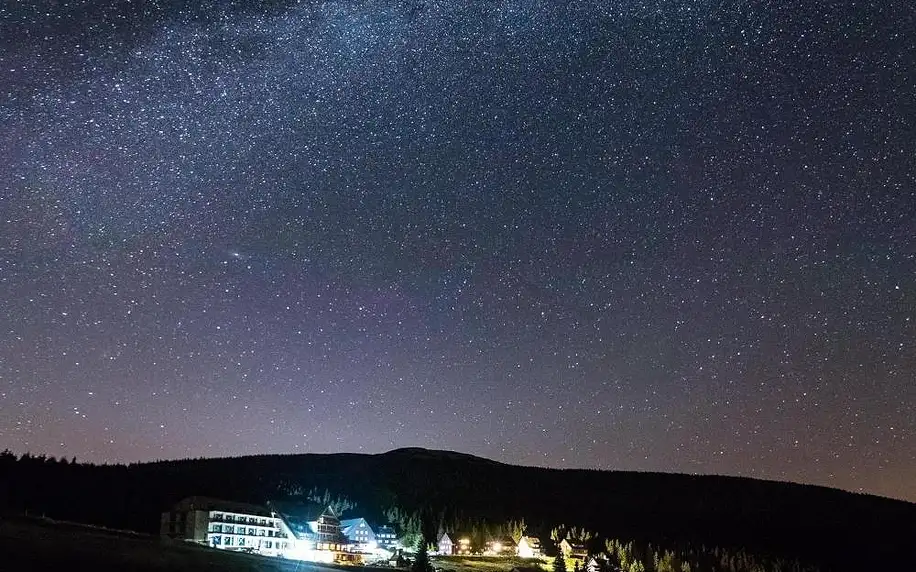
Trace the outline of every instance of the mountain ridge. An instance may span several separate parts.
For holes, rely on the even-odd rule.
[[[458,460],[462,459],[474,462],[489,463],[506,467],[566,473],[578,472],[629,475],[648,475],[666,477],[707,478],[756,482],[795,487],[801,487],[817,489],[862,497],[866,497],[908,505],[916,509],[916,502],[865,491],[857,491],[815,483],[719,473],[688,473],[646,470],[622,469],[607,469],[580,467],[551,467],[504,462],[495,460],[484,456],[446,449],[439,449],[416,446],[409,446],[376,453],[352,452],[290,453],[272,453],[217,457],[203,457],[183,459],[164,459],[113,464],[131,466],[188,461],[209,461],[260,458],[299,458],[310,459],[320,457],[363,458],[383,457],[388,458],[406,457],[411,458],[438,458]]]
[[[33,457],[0,456],[0,509],[10,512],[39,512],[53,518],[154,533],[158,530],[160,513],[184,497],[200,495],[258,504],[324,492],[353,501],[360,515],[375,523],[386,523],[393,509],[419,523],[428,539],[441,530],[463,530],[524,520],[530,532],[546,539],[554,526],[565,525],[587,529],[603,537],[660,543],[731,547],[827,564],[823,570],[845,570],[849,561],[864,566],[880,563],[916,562],[916,503],[813,485],[730,476],[515,466],[459,452],[410,447],[379,453],[307,453],[161,461],[124,465],[97,465],[64,463]],[[849,546],[867,546],[862,555],[849,555]]]

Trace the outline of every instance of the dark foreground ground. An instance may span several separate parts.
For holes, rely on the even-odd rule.
[[[7,572],[45,571],[78,572],[191,572],[339,572],[338,568],[311,565],[299,562],[226,552],[193,545],[184,542],[164,540],[156,537],[27,517],[0,517],[0,571]]]

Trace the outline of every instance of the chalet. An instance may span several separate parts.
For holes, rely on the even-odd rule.
[[[161,534],[166,537],[180,539],[220,549],[271,556],[286,556],[294,550],[294,534],[278,514],[265,507],[205,497],[197,496],[183,499],[161,516]]]
[[[530,536],[522,536],[519,541],[517,547],[517,556],[524,558],[539,558],[543,556],[540,540]]]
[[[364,518],[340,520],[341,533],[347,538],[352,549],[359,552],[371,552],[377,548],[378,542],[375,533]]]
[[[335,511],[329,506],[321,509],[319,505],[315,505],[313,512],[316,516],[315,520],[310,520],[308,523],[312,531],[316,536],[317,550],[326,550],[339,551],[344,549],[349,543],[348,539],[342,533],[341,521]]]
[[[382,525],[376,529],[375,534],[377,541],[379,547],[389,550],[395,549],[397,545],[397,536],[393,527],[389,525]]]
[[[511,537],[501,537],[487,541],[484,554],[488,556],[506,556],[515,555],[517,552],[517,545]]]
[[[342,532],[340,519],[332,507],[311,503],[284,503],[273,503],[279,515],[285,521],[295,537],[295,552],[289,557],[294,559],[326,563],[341,562],[351,562],[358,559],[351,549],[351,542]]]
[[[574,542],[564,538],[559,544],[559,548],[566,557],[569,558],[583,560],[587,555],[587,549],[583,543]]]
[[[439,539],[437,543],[437,551],[439,555],[451,555],[455,553],[455,544],[447,533],[443,533]]]

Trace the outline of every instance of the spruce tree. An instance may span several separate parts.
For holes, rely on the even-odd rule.
[[[417,549],[414,561],[411,567],[411,572],[433,572],[433,568],[429,559],[427,548],[425,540],[422,536],[418,542]]]
[[[552,572],[567,572],[565,556],[561,548],[558,553],[558,554],[554,560]]]

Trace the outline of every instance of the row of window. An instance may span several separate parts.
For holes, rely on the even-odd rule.
[[[212,513],[211,520],[217,520],[227,522],[232,522],[265,526],[274,526],[274,522],[265,518],[261,518],[248,516],[228,514],[218,513]]]
[[[239,526],[215,524],[211,524],[210,527],[209,532],[214,533],[223,533],[254,536],[281,537],[283,536],[281,532],[270,529],[264,529],[246,528],[243,526]]]
[[[244,538],[236,538],[229,536],[220,536],[216,535],[211,537],[211,545],[216,546],[232,547],[230,546],[270,549],[285,549],[289,546],[287,542],[264,540],[259,541],[251,540],[247,540]]]

